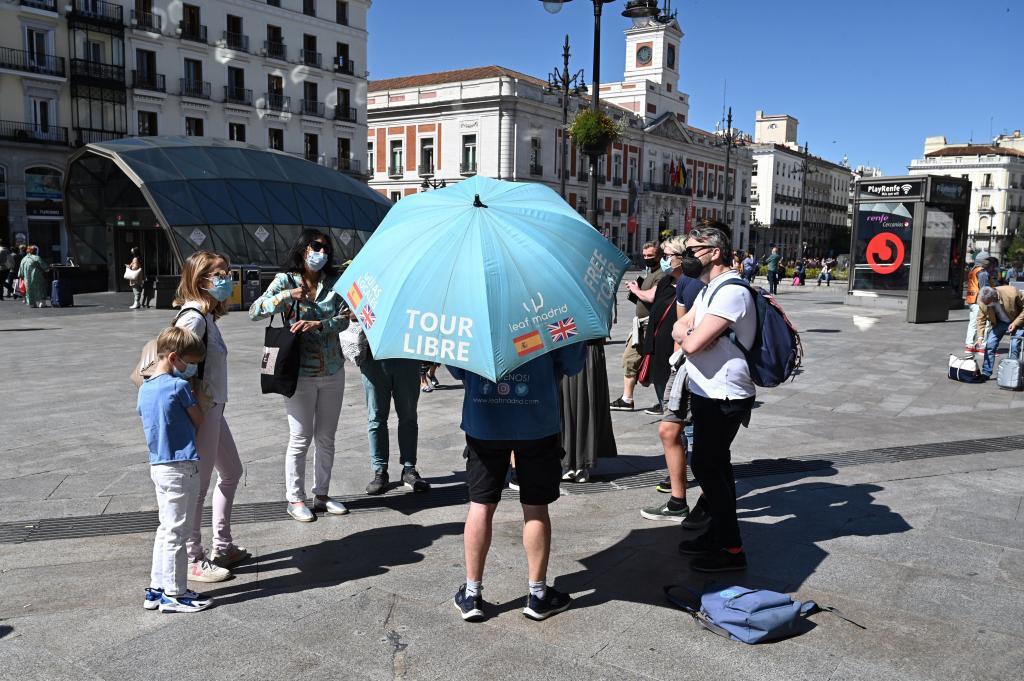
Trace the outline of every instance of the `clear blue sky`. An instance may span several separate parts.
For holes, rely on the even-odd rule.
[[[1024,52],[1019,31],[1024,22],[1024,4],[1019,0],[782,0],[778,2],[675,0],[682,32],[680,89],[690,94],[690,123],[711,130],[722,115],[723,85],[738,128],[752,133],[755,110],[793,115],[800,120],[800,142],[809,142],[811,152],[837,162],[847,153],[851,164],[879,165],[887,174],[901,174],[910,160],[921,155],[925,135],[945,135],[952,141],[986,142],[992,133],[1024,128]],[[561,42],[568,32],[573,48],[572,69],[584,68],[591,78],[593,7],[591,0],[573,0],[557,15],[548,14],[539,0],[375,0],[369,14],[369,67],[372,79],[497,64],[542,78],[561,61]],[[623,31],[630,22],[621,16],[623,0],[604,5],[601,74],[603,82],[621,80],[625,58]]]

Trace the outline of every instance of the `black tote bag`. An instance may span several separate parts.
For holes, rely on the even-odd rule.
[[[290,329],[291,325],[286,315],[282,314],[283,327],[273,327],[274,315],[271,315],[265,334],[265,341],[261,367],[261,389],[263,394],[277,393],[289,398],[293,396],[296,390],[299,373],[301,356],[300,349],[302,332],[292,333]],[[297,320],[298,302],[295,306]]]

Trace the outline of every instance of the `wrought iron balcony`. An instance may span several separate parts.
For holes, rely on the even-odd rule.
[[[224,102],[237,104],[252,105],[252,90],[240,87],[228,86],[224,86]]]
[[[358,175],[362,174],[360,161],[355,159],[345,158],[338,158],[337,160],[336,167],[339,171],[351,174]]]
[[[580,169],[578,173],[577,178],[579,181],[584,182],[589,180],[589,171],[584,169]]]
[[[350,59],[346,59],[340,56],[334,58],[334,70],[337,72],[343,73],[347,75],[354,75],[354,62]]]
[[[388,169],[388,176],[392,178],[400,178],[404,176],[404,167],[400,165],[391,165]]]
[[[165,76],[162,74],[143,72],[132,70],[132,88],[160,92],[166,92],[166,83]]]
[[[612,212],[612,217],[621,217],[621,208],[616,206],[617,207],[613,207]]]
[[[460,163],[460,174],[466,176],[475,175],[477,172],[477,164],[474,160],[473,162],[464,162]]]
[[[125,83],[125,70],[123,66],[116,65],[80,59],[71,59],[71,75],[73,79],[85,79],[116,82],[122,85]]]
[[[287,59],[287,54],[286,45],[280,42],[264,41],[264,51],[266,57],[277,59],[284,61]]]
[[[290,111],[291,105],[290,96],[286,96],[278,93],[264,93],[262,109],[281,112],[286,112]]]
[[[596,182],[599,184],[605,184],[606,182],[606,177],[602,174],[598,174],[594,177],[596,177]]]
[[[352,107],[336,106],[334,108],[334,116],[335,120],[353,122],[357,122],[357,109]]]
[[[92,143],[113,141],[127,136],[126,131],[117,131],[89,128],[75,127],[74,130],[75,143],[82,145]]]
[[[197,42],[207,43],[208,39],[208,33],[207,26],[187,21],[180,21],[178,27],[178,34],[181,39]]]
[[[74,0],[72,11],[70,15],[73,21],[79,21],[101,25],[123,27],[123,8],[119,5],[101,0]]]
[[[617,177],[613,177],[612,182],[613,186],[617,187],[622,186],[623,182],[622,178],[619,176],[615,176]]]
[[[60,145],[68,146],[68,131],[67,127],[49,126],[45,128],[35,124],[12,121],[0,120],[0,139],[17,142]]]
[[[149,12],[140,12],[133,9],[130,13],[130,22],[134,28],[141,30],[158,33],[162,33],[162,16]]]
[[[530,174],[536,176],[543,176],[543,165],[536,163],[531,163],[529,169]]]
[[[322,53],[312,50],[300,49],[300,62],[309,66],[314,66],[318,68],[322,68]]]
[[[57,7],[56,0],[20,0],[20,5],[53,12],[57,12]]]
[[[417,171],[419,177],[433,177],[435,170],[433,162],[427,163],[419,164]]]
[[[300,102],[300,113],[307,116],[324,117],[325,107],[324,103],[316,100],[301,99]]]
[[[988,206],[990,207],[980,207],[977,212],[980,214],[990,215],[994,215],[996,211],[995,211],[994,207]]]
[[[249,36],[241,33],[237,33],[229,31],[222,31],[222,39],[226,47],[233,50],[240,51],[249,52]]]
[[[0,47],[0,69],[5,68],[37,74],[42,74],[60,77],[65,77],[65,59],[60,57],[22,50]]]
[[[186,79],[182,77],[179,82],[181,96],[185,96],[206,99],[211,99],[211,86],[210,82]]]

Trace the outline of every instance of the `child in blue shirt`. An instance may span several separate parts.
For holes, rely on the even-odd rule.
[[[151,374],[140,387],[137,406],[148,445],[151,476],[156,491],[160,524],[155,536],[150,585],[146,590],[144,609],[165,612],[197,612],[209,607],[213,600],[187,589],[188,565],[186,539],[190,536],[195,522],[200,522],[194,511],[200,487],[196,433],[202,422],[202,413],[187,380],[196,374],[197,366],[205,357],[205,345],[196,334],[185,328],[171,327],[164,330],[157,339],[157,361]]]
[[[454,377],[463,381],[465,388],[462,427],[466,435],[467,474],[470,500],[464,534],[467,580],[455,594],[455,604],[465,621],[483,621],[482,576],[490,543],[492,523],[514,450],[524,519],[523,540],[527,554],[530,590],[523,613],[531,619],[541,620],[569,608],[570,596],[546,585],[546,569],[550,552],[551,526],[548,505],[559,498],[562,469],[560,379],[580,372],[585,366],[585,343],[577,343],[540,356],[500,378],[496,383],[463,369],[448,368]]]

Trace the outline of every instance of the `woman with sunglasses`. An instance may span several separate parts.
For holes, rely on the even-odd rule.
[[[339,335],[349,324],[350,316],[341,296],[332,288],[340,275],[331,262],[332,250],[329,237],[318,230],[308,229],[303,231],[286,257],[282,269],[265,292],[249,309],[249,317],[255,321],[279,314],[290,323],[292,333],[302,332],[300,344],[300,367],[297,387],[293,397],[284,398],[290,433],[285,462],[287,512],[296,521],[309,522],[315,519],[315,510],[341,516],[349,511],[344,505],[328,496],[335,451],[335,438],[344,393],[345,375]],[[315,443],[312,493],[315,497],[312,511],[305,505],[306,493],[304,482],[306,454],[311,443]]]

